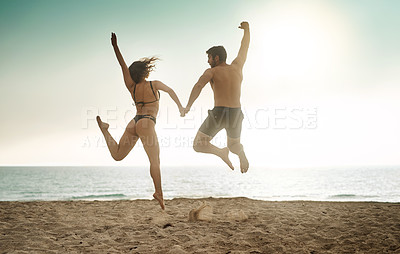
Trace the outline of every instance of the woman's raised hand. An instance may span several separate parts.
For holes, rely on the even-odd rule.
[[[112,32],[111,35],[111,42],[112,46],[115,46],[113,47],[117,46],[117,38],[116,34]]]

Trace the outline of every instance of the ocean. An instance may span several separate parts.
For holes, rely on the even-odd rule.
[[[251,168],[247,174],[241,174],[239,170],[233,171],[226,167],[194,167],[162,167],[162,184],[165,199],[181,198],[226,197],[246,197],[259,200],[281,201],[294,200],[329,201],[361,201],[400,202],[400,167],[359,167],[337,168],[282,169],[257,167]],[[148,167],[62,167],[0,167],[0,201],[26,201],[83,200],[114,200],[151,199],[154,189]]]

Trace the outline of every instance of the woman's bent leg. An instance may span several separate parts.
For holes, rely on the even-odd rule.
[[[133,120],[128,124],[124,133],[118,144],[111,135],[108,130],[109,125],[106,123],[101,121],[100,117],[96,117],[97,121],[106,141],[107,146],[110,152],[112,157],[117,161],[124,159],[129,153],[135,145],[138,139],[135,128],[135,121]]]

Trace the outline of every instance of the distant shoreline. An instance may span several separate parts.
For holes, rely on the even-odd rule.
[[[252,168],[247,174],[242,174],[237,170],[233,171],[226,167],[217,167],[166,167],[162,169],[162,183],[165,199],[170,200],[174,198],[200,198],[209,197],[222,198],[245,197],[257,200],[274,201],[294,201],[303,200],[307,201],[374,202],[388,202],[393,203],[400,202],[400,188],[399,177],[400,171],[396,168],[341,168],[329,170],[311,169],[292,169]],[[78,200],[123,200],[152,199],[153,190],[148,168],[122,167],[10,167],[0,169],[0,201],[55,201]]]

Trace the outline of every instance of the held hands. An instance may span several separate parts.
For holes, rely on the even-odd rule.
[[[181,106],[182,107],[179,107],[180,116],[183,117],[184,117],[186,113],[185,112],[185,108]]]
[[[190,111],[190,108],[189,107],[183,108],[185,107],[181,107],[179,110],[180,112],[180,116],[183,117]]]
[[[117,46],[117,38],[116,34],[112,32],[111,35],[111,42],[112,46],[115,46],[113,47]]]
[[[249,23],[245,21],[241,22],[241,23],[239,27],[240,29],[249,30]]]

